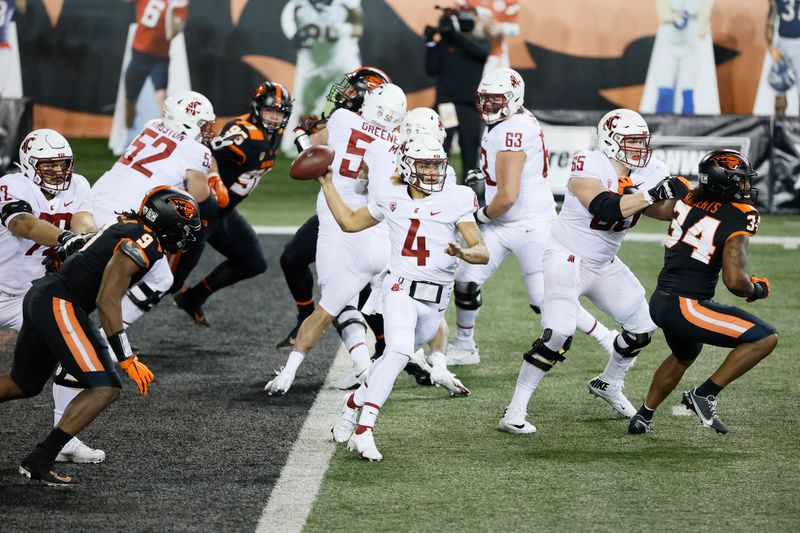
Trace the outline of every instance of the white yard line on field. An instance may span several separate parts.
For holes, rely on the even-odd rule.
[[[324,476],[336,446],[332,440],[330,430],[340,413],[340,402],[343,392],[333,387],[333,383],[351,368],[350,355],[342,343],[337,352],[324,384],[318,393],[278,480],[262,513],[256,529],[256,533],[279,531],[283,533],[301,532],[318,493]]]
[[[787,249],[796,249],[800,248],[800,237],[772,236],[756,236],[750,242],[754,244],[765,244],[780,245]],[[262,235],[294,235],[299,227],[287,226],[254,226],[256,233]],[[658,233],[641,233],[631,232],[625,238],[626,241],[639,242],[649,242],[664,243],[666,234]]]

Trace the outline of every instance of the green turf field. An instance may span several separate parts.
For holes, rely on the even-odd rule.
[[[751,306],[719,289],[719,301],[740,304],[778,326],[782,341],[772,355],[720,395],[719,409],[731,432],[723,437],[700,427],[697,418],[672,416],[670,407],[678,404],[681,387],[662,405],[654,420],[655,433],[637,437],[626,435],[626,422],[614,416],[610,407],[587,393],[584,383],[603,369],[607,357],[589,337],[577,334],[566,363],[559,365],[543,382],[529,406],[530,419],[539,429],[538,435],[514,436],[498,432],[495,426],[512,393],[523,353],[541,332],[527,302],[516,261],[511,257],[484,287],[484,305],[478,320],[476,337],[483,360],[480,366],[453,368],[474,393],[469,399],[450,399],[444,390],[417,387],[410,378],[402,374],[377,423],[376,441],[385,458],[381,463],[362,463],[342,448],[336,452],[306,527],[312,531],[619,531],[707,531],[796,530],[800,524],[797,447],[800,438],[798,375],[794,343],[800,342],[797,314],[800,286],[796,280],[800,251],[765,245],[750,247],[751,272],[771,277],[774,295]],[[241,209],[255,225],[300,225],[313,211],[317,184],[294,182],[285,175],[289,163],[282,159]],[[626,392],[637,407],[642,400],[654,371],[669,351],[659,333],[628,375]],[[627,242],[620,255],[651,292],[664,256],[659,244]],[[101,140],[73,140],[77,171],[94,180],[114,162]],[[704,381],[722,360],[726,351],[707,347],[681,384],[686,388]],[[765,235],[800,235],[800,217],[766,216],[759,232]],[[666,224],[645,219],[634,232],[666,232]],[[595,315],[611,327],[608,317]]]

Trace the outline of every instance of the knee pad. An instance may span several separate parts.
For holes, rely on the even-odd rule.
[[[367,325],[362,315],[359,310],[352,306],[346,306],[336,318],[333,323],[340,337],[346,327],[353,324],[360,324],[366,333]]]
[[[459,308],[466,310],[478,310],[482,303],[480,285],[474,282],[468,282],[466,283],[456,283],[454,292],[455,294],[455,305]]]
[[[76,389],[82,390],[83,388],[79,382],[74,377],[67,373],[63,366],[59,364],[53,376],[53,383],[61,386]]]
[[[547,328],[544,331],[541,337],[534,341],[530,349],[523,354],[523,359],[534,366],[546,372],[550,370],[556,363],[565,361],[564,353],[568,351],[571,345],[572,336],[566,336]],[[547,347],[546,343],[555,337],[555,340],[560,341],[561,348],[556,351]]]
[[[146,283],[140,282],[128,289],[125,294],[129,297],[132,303],[144,311],[148,311],[158,304],[164,293],[160,291],[154,290]]]
[[[650,343],[652,338],[652,332],[638,333],[631,333],[625,330],[614,340],[614,348],[622,357],[629,358],[636,357],[642,349]],[[626,345],[625,347],[620,347],[620,336]]]

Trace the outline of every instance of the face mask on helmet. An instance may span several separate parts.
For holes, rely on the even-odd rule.
[[[289,91],[281,83],[263,82],[251,92],[251,115],[255,124],[260,124],[267,132],[276,132],[285,128],[292,111],[293,102]]]
[[[402,141],[411,139],[415,135],[422,133],[430,135],[436,139],[441,144],[445,141],[446,133],[442,119],[435,111],[429,108],[420,107],[407,112],[401,123],[399,131]]]
[[[168,97],[164,104],[161,118],[164,125],[170,129],[184,134],[198,142],[207,143],[214,137],[213,129],[215,117],[212,104],[206,97],[199,93],[192,91],[188,91]]]
[[[626,109],[617,109],[606,114],[598,124],[598,146],[608,158],[615,159],[628,168],[641,168],[647,166],[652,155],[651,138],[647,125],[642,116],[634,111]]]
[[[698,165],[698,176],[699,188],[731,201],[745,201],[756,202],[758,190],[752,187],[752,182],[757,176],[746,156],[739,151],[726,149],[712,151],[705,155]]]
[[[407,101],[404,92],[397,86],[393,84],[384,84],[366,93],[364,99],[364,103],[361,109],[361,115],[365,120],[390,132],[394,130],[400,123],[406,112]]]
[[[500,68],[488,74],[482,79],[477,91],[475,107],[484,123],[491,125],[500,121],[518,112],[522,106],[524,98],[524,82],[521,76],[514,69]]]
[[[20,162],[18,165],[25,176],[46,192],[54,195],[69,188],[73,172],[74,158],[70,145],[62,135],[52,129],[41,129],[34,131],[27,135],[20,146],[19,155]]]
[[[374,67],[362,67],[352,72],[346,74],[342,80],[333,84],[327,97],[328,101],[333,104],[334,109],[343,108],[355,112],[359,111],[363,104],[365,94],[369,91],[376,88],[382,84],[391,83],[391,79],[382,71]]]
[[[421,134],[403,143],[398,156],[398,162],[402,179],[410,186],[424,193],[429,194],[439,192],[444,188],[448,163],[446,154],[441,145],[433,136]]]
[[[196,240],[201,227],[199,208],[195,200],[186,192],[173,187],[164,186],[151,190],[146,196],[139,211],[139,216],[146,225],[153,229],[156,234],[163,249],[169,253],[184,251]]]

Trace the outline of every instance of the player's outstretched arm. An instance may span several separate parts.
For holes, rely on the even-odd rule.
[[[70,230],[77,234],[78,233],[83,233],[95,231],[97,229],[96,224],[91,211],[78,211],[73,216],[70,222]]]
[[[448,248],[444,251],[449,255],[458,257],[471,264],[487,264],[489,261],[489,252],[482,238],[480,231],[476,222],[462,222],[457,224],[457,228],[461,234],[468,248],[462,248],[459,243],[455,242],[449,243]]]
[[[724,284],[732,294],[746,298],[750,302],[768,297],[771,287],[768,279],[747,275],[747,255],[746,251],[749,243],[749,236],[740,234],[727,239],[723,252],[723,260],[722,271]]]
[[[22,238],[31,240],[41,245],[49,247],[59,246],[62,242],[58,239],[65,231],[44,220],[38,218],[29,212],[17,215],[6,221],[6,225],[9,231],[15,236]]]
[[[666,178],[648,191],[620,196],[606,190],[600,181],[590,178],[584,178],[572,177],[568,183],[568,190],[575,195],[591,214],[607,222],[614,222],[623,220],[637,213],[641,212],[658,203],[671,200],[676,197],[676,190],[681,198],[685,187],[681,177]]]
[[[343,231],[348,232],[358,232],[376,225],[380,222],[374,218],[366,206],[354,211],[344,202],[333,184],[332,171],[329,166],[328,172],[323,176],[319,178],[322,190],[332,214]]]

